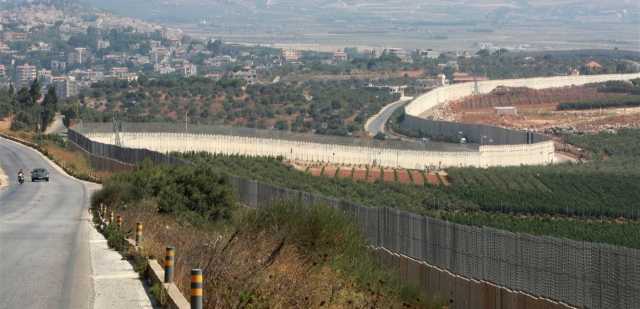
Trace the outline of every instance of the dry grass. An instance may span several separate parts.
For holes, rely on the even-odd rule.
[[[49,141],[45,141],[42,145],[42,147],[53,159],[57,163],[62,165],[80,175],[92,175],[96,174],[91,167],[87,156],[80,151],[71,149],[67,147],[61,147],[61,146]],[[107,176],[110,174],[104,171],[100,176]]]
[[[5,132],[9,130],[11,126],[11,122],[12,122],[11,118],[6,118],[1,120],[0,121],[0,132]]]
[[[158,214],[153,203],[148,202],[140,207],[130,207],[119,213],[125,218],[125,231],[134,231],[136,222],[144,223],[144,252],[150,256],[162,259],[167,245],[176,246],[176,259],[175,282],[184,295],[189,295],[189,281],[191,268],[201,267],[205,275],[205,308],[390,308],[417,308],[417,306],[404,303],[395,296],[384,295],[384,281],[377,286],[360,287],[345,274],[331,267],[328,262],[329,256],[311,256],[284,236],[263,231],[259,232],[246,230],[238,231],[228,225],[223,225],[210,227],[194,226],[171,217]]]
[[[85,153],[81,151],[73,149],[68,146],[63,146],[50,139],[38,140],[35,132],[21,131],[10,131],[10,119],[0,120],[0,132],[9,136],[34,144],[38,144],[41,151],[44,151],[52,161],[66,169],[76,176],[83,176],[101,180],[108,178],[113,173],[105,171],[96,171],[92,168],[89,160]]]

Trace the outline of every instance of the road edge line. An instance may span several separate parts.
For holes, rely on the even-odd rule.
[[[1,165],[0,166],[0,190],[6,187],[8,187],[9,183],[9,179],[7,175],[4,171]]]

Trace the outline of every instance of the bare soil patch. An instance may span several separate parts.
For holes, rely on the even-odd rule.
[[[316,163],[310,164],[303,162],[288,162],[286,163],[301,171],[304,171],[313,176],[319,176],[332,178],[349,179],[355,181],[375,182],[380,181],[391,183],[411,184],[419,186],[423,186],[427,183],[431,185],[441,185],[445,183],[437,176],[437,172],[429,172],[425,177],[425,172],[418,170],[399,169],[387,168],[382,169],[378,166],[342,166],[327,164],[320,164]],[[446,178],[446,174],[442,177]]]
[[[584,86],[554,88],[538,90],[526,88],[509,88],[499,87],[489,94],[476,96],[471,96],[444,106],[437,113],[441,119],[465,123],[489,124],[501,127],[520,129],[529,129],[539,132],[548,132],[553,128],[570,128],[584,132],[596,132],[608,129],[615,129],[629,127],[640,127],[640,108],[614,108],[594,110],[566,111],[557,110],[560,103],[577,102],[583,100],[597,100],[619,95],[598,92],[595,87]],[[494,107],[514,106],[517,110],[517,115],[498,115]]]

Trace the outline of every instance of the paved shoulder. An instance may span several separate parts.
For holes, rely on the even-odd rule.
[[[97,301],[105,297],[116,298],[127,297],[129,291],[102,289],[103,285],[98,285],[93,274],[92,258],[107,253],[100,251],[91,251],[90,241],[95,235],[88,209],[91,193],[96,187],[70,177],[39,153],[25,146],[0,138],[0,164],[7,175],[8,185],[0,190],[0,262],[0,308],[93,308]],[[30,182],[29,171],[35,168],[46,168],[49,172],[49,182]],[[20,168],[25,172],[26,182],[20,186],[17,181],[17,172]],[[135,289],[132,284],[126,286],[138,293],[144,293],[142,282],[138,279]],[[118,306],[109,308],[144,308],[145,304],[133,302],[138,305]],[[117,269],[122,261],[112,261],[104,267]],[[130,299],[136,301],[141,297],[137,295]],[[109,255],[118,254],[112,251]]]
[[[122,259],[121,255],[108,247],[106,238],[94,229],[92,229],[90,239],[91,257],[95,290],[94,309],[100,309],[153,308],[152,303],[142,284],[138,274],[134,270],[131,264],[127,261]]]

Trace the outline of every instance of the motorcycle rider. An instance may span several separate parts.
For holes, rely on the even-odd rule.
[[[24,174],[22,169],[21,168],[18,172],[18,181],[21,182],[24,180]]]

